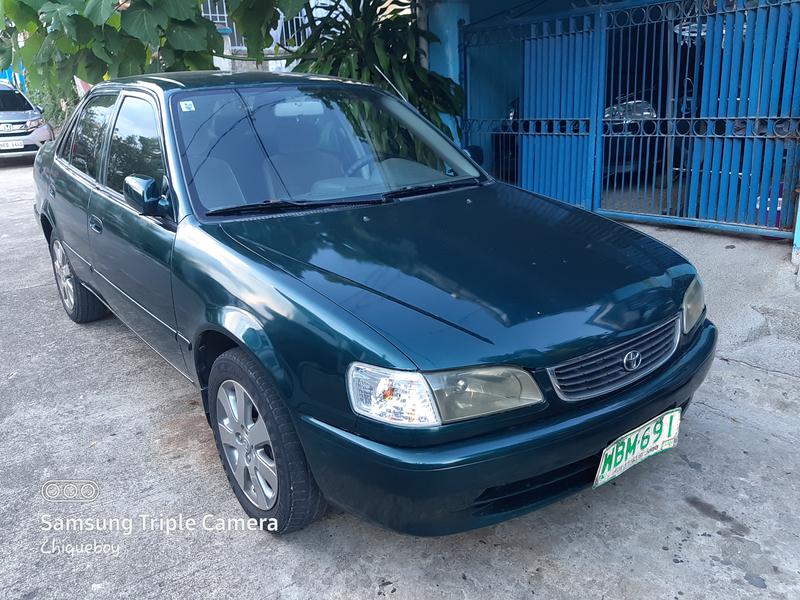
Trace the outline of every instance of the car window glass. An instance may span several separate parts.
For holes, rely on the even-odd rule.
[[[465,156],[413,110],[395,98],[367,88],[302,85],[298,86],[281,85],[207,91],[179,92],[173,99],[173,115],[190,193],[206,212],[278,199],[308,202],[343,199],[371,195],[422,185],[443,184],[459,179],[478,178],[480,174]]]
[[[142,98],[128,97],[123,100],[113,131],[109,149],[106,185],[112,189],[122,193],[124,180],[127,176],[134,175],[154,178],[161,186],[165,172],[155,110],[151,104]]]
[[[109,113],[116,99],[116,95],[102,95],[89,100],[85,106],[75,127],[70,144],[69,162],[76,168],[93,178],[97,178],[97,172],[99,149]]]
[[[28,111],[32,110],[32,107],[21,92],[17,90],[0,90],[0,112],[11,112]]]
[[[68,129],[65,129],[63,133],[62,141],[57,149],[57,156],[65,160],[69,159],[73,138],[77,127],[76,123],[77,119],[73,119],[73,121],[68,125]]]

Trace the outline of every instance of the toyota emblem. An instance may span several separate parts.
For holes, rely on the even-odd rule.
[[[642,356],[640,352],[635,350],[629,352],[624,356],[623,361],[623,366],[625,370],[631,372],[635,371],[641,367],[642,361]]]

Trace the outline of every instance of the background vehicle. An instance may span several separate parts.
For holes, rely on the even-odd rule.
[[[45,122],[41,108],[33,106],[27,98],[21,91],[9,84],[0,81],[0,158],[12,156],[35,156],[41,146],[45,143],[54,139],[53,131],[50,125]]]

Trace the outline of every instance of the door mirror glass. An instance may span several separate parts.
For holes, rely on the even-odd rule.
[[[170,206],[167,197],[161,193],[161,187],[153,178],[140,175],[130,175],[124,179],[123,190],[123,194],[125,201],[142,215],[147,216],[170,216]]]

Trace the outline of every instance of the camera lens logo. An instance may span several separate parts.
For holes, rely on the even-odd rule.
[[[92,502],[99,496],[100,488],[96,482],[89,480],[49,480],[43,484],[41,492],[44,499],[51,502]]]

